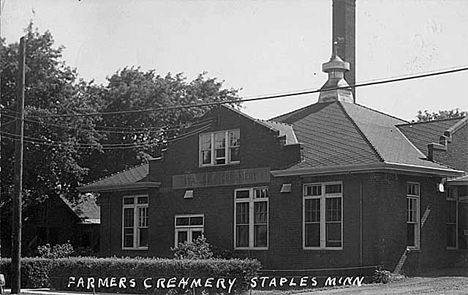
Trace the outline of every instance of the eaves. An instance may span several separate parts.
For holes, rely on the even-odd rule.
[[[466,172],[447,168],[440,168],[428,167],[405,164],[386,162],[371,164],[346,165],[323,167],[317,167],[293,169],[277,170],[270,171],[274,177],[297,176],[326,175],[346,174],[355,173],[382,172],[405,173],[424,175],[438,176],[445,177],[453,177],[462,175]]]

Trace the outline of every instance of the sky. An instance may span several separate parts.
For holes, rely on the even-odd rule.
[[[328,78],[321,70],[322,64],[330,59],[332,48],[332,0],[244,0],[232,1],[188,0],[184,1],[132,0],[2,0],[1,34],[8,44],[18,42],[31,19],[41,32],[48,30],[52,33],[57,46],[64,45],[63,58],[69,66],[76,68],[80,77],[88,81],[94,79],[97,83],[106,84],[106,78],[124,67],[138,66],[144,71],[153,69],[160,75],[183,73],[190,82],[202,72],[223,82],[224,87],[239,89],[239,97],[246,98],[319,89]],[[419,74],[468,66],[468,0],[356,0],[356,83]],[[468,112],[468,97],[465,85],[468,81],[468,71],[452,74],[356,89],[356,103],[410,121],[416,118],[419,109],[435,112],[457,108]],[[317,102],[318,94],[310,94],[276,99],[245,103],[243,111],[254,118],[267,119]]]

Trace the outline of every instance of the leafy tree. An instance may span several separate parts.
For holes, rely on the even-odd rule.
[[[205,73],[201,74],[195,79],[189,82],[183,74],[174,75],[169,73],[165,76],[157,75],[154,70],[144,72],[137,68],[123,68],[108,79],[108,84],[101,93],[102,108],[99,110],[104,113],[124,111],[128,113],[122,113],[102,116],[102,121],[96,128],[102,131],[104,138],[100,141],[105,149],[92,151],[88,156],[87,162],[92,164],[89,179],[100,177],[122,170],[141,162],[145,159],[158,156],[168,141],[199,116],[205,112],[211,107],[195,107],[191,108],[167,109],[175,106],[217,102],[228,100],[237,99],[237,89],[222,89],[222,83],[213,78],[208,78]],[[167,108],[160,111],[128,112],[129,111],[155,109],[157,108]]]
[[[222,82],[202,74],[190,82],[181,74],[161,76],[156,74],[154,70],[144,72],[137,68],[124,68],[108,78],[108,86],[98,85],[78,79],[76,70],[69,67],[62,59],[63,47],[54,48],[54,40],[50,32],[41,33],[30,24],[26,30],[26,61],[24,169],[23,184],[26,203],[40,201],[54,194],[59,195],[76,196],[76,187],[83,183],[124,169],[158,155],[167,142],[192,121],[211,107],[202,107],[146,112],[138,112],[146,109],[165,108],[183,105],[218,102],[237,98],[237,89],[222,89]],[[2,172],[2,202],[7,202],[12,198],[13,180],[16,102],[18,60],[18,43],[5,45],[2,40],[0,67],[1,72],[2,152],[1,158]],[[98,114],[86,116],[66,116],[85,113]],[[98,115],[102,112],[119,114]]]
[[[420,110],[418,111],[417,120],[416,122],[423,122],[439,120],[454,118],[465,117],[468,113],[467,111],[461,111],[460,112],[458,108],[457,109],[447,110],[439,110],[439,112],[433,112],[431,113],[427,110],[422,111]]]
[[[50,32],[41,33],[30,24],[25,31],[26,35],[25,103],[23,192],[25,207],[53,195],[61,195],[74,196],[77,187],[87,172],[87,168],[79,163],[82,145],[99,147],[100,135],[93,129],[100,117],[56,117],[56,115],[70,114],[76,112],[95,112],[97,108],[91,89],[96,88],[92,85],[77,79],[76,71],[68,66],[61,60],[63,47],[54,48],[54,41]],[[1,84],[2,149],[1,160],[2,170],[1,181],[2,193],[0,206],[6,205],[10,202],[13,191],[14,145],[16,139],[14,119],[16,115],[18,56],[18,43],[6,45],[2,42],[0,50],[2,55],[0,66],[2,79]],[[8,210],[3,209],[2,218],[8,214]]]
[[[108,85],[98,85],[78,79],[76,70],[68,66],[62,59],[63,46],[55,47],[51,32],[40,33],[31,22],[26,29],[26,64],[23,189],[23,207],[26,212],[29,207],[53,195],[63,195],[71,199],[78,195],[76,187],[83,183],[139,163],[146,158],[157,156],[168,141],[193,120],[209,109],[209,107],[186,108],[153,112],[138,112],[143,109],[165,108],[181,105],[223,101],[237,98],[237,89],[222,89],[222,82],[202,74],[189,83],[183,74],[160,76],[153,71],[144,72],[137,68],[124,68],[108,78]],[[2,39],[0,46],[1,102],[1,190],[0,204],[3,240],[11,235],[5,231],[11,218],[10,208],[14,184],[14,162],[15,128],[18,64],[18,43],[6,45]],[[102,113],[119,112],[114,115]]]

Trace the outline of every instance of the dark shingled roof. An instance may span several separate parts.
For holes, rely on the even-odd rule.
[[[444,135],[444,132],[448,130],[452,127],[458,123],[463,120],[463,116],[459,118],[449,119],[443,120],[424,122],[411,123],[397,126],[402,133],[422,152],[427,155],[428,151],[427,146],[430,143],[439,143],[440,137]]]
[[[302,143],[304,160],[282,171],[301,171],[301,169],[342,169],[346,167],[359,166],[364,168],[368,165],[374,167],[382,164],[406,168],[411,167],[425,170],[461,173],[443,165],[427,160],[424,145],[435,140],[435,135],[440,136],[449,127],[455,125],[461,121],[453,120],[441,121],[428,124],[423,129],[421,124],[410,124],[406,121],[397,118],[357,104],[339,101],[313,104],[295,111],[265,121],[252,118],[235,109],[228,108],[259,124],[279,132],[279,136],[285,136],[287,144]],[[140,166],[121,172],[79,188],[81,192],[104,191],[123,189],[137,189],[149,187],[158,187],[160,183],[147,180],[150,166],[146,163]],[[434,128],[430,132],[425,129],[430,126]]]
[[[80,219],[82,224],[100,224],[100,210],[97,204],[95,196],[91,194],[82,195],[77,201],[71,201],[64,197],[60,197],[63,201],[76,215]]]
[[[414,146],[396,126],[408,122],[357,104],[338,101],[324,103],[317,103],[284,115],[270,119],[274,121],[282,122],[292,125],[299,142],[303,144],[304,161],[295,165],[289,169],[312,168],[365,164],[390,163],[417,166],[427,168],[446,169],[447,167],[427,160],[425,155]]]
[[[136,187],[142,187],[157,186],[159,183],[147,181],[147,177],[149,172],[149,166],[148,162],[143,164],[129,169],[112,175],[101,179],[91,183],[78,188],[79,191],[84,192],[93,192],[110,190],[115,189],[119,189],[128,188],[129,185],[133,185]]]

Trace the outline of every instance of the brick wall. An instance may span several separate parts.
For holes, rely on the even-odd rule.
[[[421,183],[421,218],[429,206],[430,212],[421,232],[421,250],[410,252],[404,266],[406,272],[414,272],[426,267],[435,267],[444,265],[447,253],[445,246],[445,195],[436,191],[437,179],[432,178],[381,173],[308,177],[292,177],[272,178],[269,187],[269,250],[234,250],[236,256],[258,258],[263,264],[265,269],[307,269],[382,265],[388,269],[393,270],[406,248],[406,185],[408,181]],[[174,214],[204,214],[205,220],[204,228],[208,243],[233,251],[234,223],[234,189],[252,186],[221,186],[217,187],[194,189],[194,199],[183,199],[185,190],[181,189],[155,193],[150,193],[150,245],[148,251],[121,251],[122,196],[126,193],[105,194],[100,201],[102,210],[101,244],[103,255],[144,256],[172,257],[170,248],[174,246]],[[343,250],[304,250],[302,237],[303,221],[302,213],[303,207],[302,187],[304,183],[328,182],[331,181],[343,181],[343,225],[344,245]],[[282,183],[292,183],[292,193],[280,193]]]

